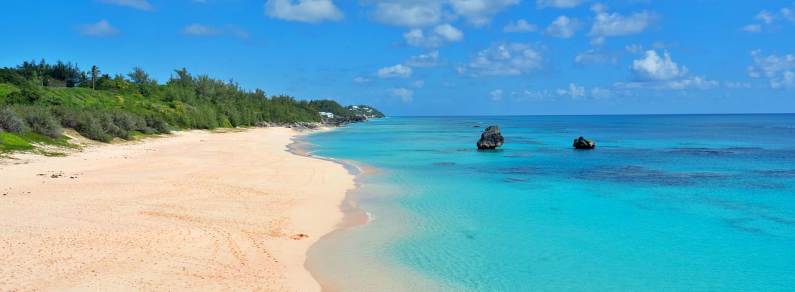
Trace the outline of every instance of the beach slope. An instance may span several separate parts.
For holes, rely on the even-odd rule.
[[[315,291],[321,288],[305,268],[306,251],[320,237],[334,229],[343,216],[339,207],[347,191],[354,187],[353,177],[340,164],[296,155],[284,151],[298,133],[286,128],[259,128],[221,133],[202,131],[181,132],[166,138],[156,138],[130,143],[97,146],[66,157],[37,157],[23,163],[6,160],[0,165],[0,245],[0,290],[55,290],[78,289],[105,290],[236,290]]]

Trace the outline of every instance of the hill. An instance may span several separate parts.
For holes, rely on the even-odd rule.
[[[162,84],[150,78],[146,72],[137,67],[126,76],[101,74],[96,66],[87,72],[80,71],[76,65],[60,62],[52,64],[43,62],[25,62],[17,67],[0,69],[0,135],[0,150],[18,149],[26,143],[55,143],[63,140],[63,128],[72,128],[89,139],[108,142],[115,138],[130,139],[137,135],[168,133],[173,130],[188,129],[207,129],[256,126],[276,124],[280,125],[318,123],[323,121],[319,112],[330,111],[341,116],[357,115],[332,100],[309,101],[299,100],[287,95],[268,96],[263,90],[248,91],[240,88],[238,84],[214,79],[206,75],[194,76],[185,69],[175,70],[174,76]]]

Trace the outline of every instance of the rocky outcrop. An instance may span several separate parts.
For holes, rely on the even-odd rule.
[[[331,118],[324,118],[322,122],[324,125],[333,126],[342,126],[353,123],[364,122],[368,120],[367,116],[363,115],[356,115],[354,116],[338,116]]]
[[[595,149],[596,145],[597,144],[593,141],[588,140],[581,136],[581,137],[578,138],[574,140],[573,145],[574,148],[582,150],[590,150]]]
[[[303,122],[281,123],[259,122],[254,125],[257,127],[282,127],[291,128],[299,130],[310,129],[316,129],[324,125],[320,123],[312,122]]]
[[[504,141],[504,137],[501,134],[500,129],[497,125],[493,125],[486,128],[482,134],[477,144],[478,149],[494,149],[503,145]]]

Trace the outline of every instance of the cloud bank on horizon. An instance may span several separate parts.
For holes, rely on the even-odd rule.
[[[67,4],[60,1],[31,1],[3,4],[11,17],[0,20],[10,45],[0,49],[2,66],[12,66],[27,59],[44,58],[103,65],[120,73],[140,65],[162,80],[168,78],[171,69],[185,66],[192,70],[233,79],[248,88],[261,87],[273,93],[287,93],[306,98],[330,97],[349,103],[371,103],[395,114],[498,114],[795,112],[795,37],[795,1],[736,2],[693,1],[499,0],[275,0],[239,1],[217,0],[85,0]],[[26,11],[43,11],[46,21],[19,27]],[[710,7],[721,4],[720,14]]]

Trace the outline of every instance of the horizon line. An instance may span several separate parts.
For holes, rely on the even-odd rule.
[[[795,112],[778,112],[780,113],[768,112],[766,113],[761,112],[757,113],[639,113],[635,114],[633,113],[611,114],[516,114],[494,115],[475,114],[467,115],[386,115],[385,118],[392,117],[530,117],[537,116],[535,117],[550,116],[713,116],[744,115],[795,115]]]

